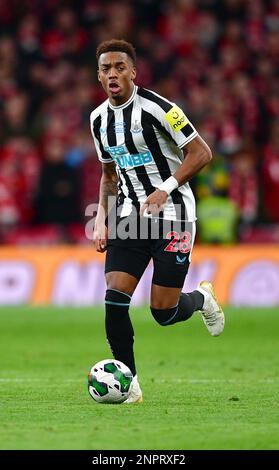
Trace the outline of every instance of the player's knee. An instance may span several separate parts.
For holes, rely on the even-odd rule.
[[[150,300],[151,306],[151,308],[159,310],[165,310],[171,308],[177,301],[176,299],[168,298],[165,296],[161,295],[152,295]]]
[[[177,310],[177,307],[173,307],[164,309],[158,309],[151,306],[150,309],[153,317],[159,325],[164,326],[168,326],[175,315]]]
[[[131,276],[126,273],[120,272],[110,272],[106,274],[106,279],[107,289],[110,290],[116,290],[120,292],[128,294],[130,296],[132,296],[138,282],[138,280],[132,276]]]

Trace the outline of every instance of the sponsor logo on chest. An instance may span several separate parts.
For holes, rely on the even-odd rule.
[[[154,160],[150,152],[148,151],[135,154],[129,154],[124,146],[115,146],[113,147],[105,147],[105,151],[109,153],[115,162],[119,167],[123,169],[123,168],[127,169],[144,165],[154,162]]]

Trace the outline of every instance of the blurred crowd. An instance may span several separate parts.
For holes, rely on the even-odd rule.
[[[98,201],[100,170],[89,129],[89,113],[106,98],[97,81],[95,51],[98,44],[105,39],[123,38],[132,42],[137,50],[137,84],[151,89],[177,103],[184,111],[213,150],[214,161],[191,182],[197,199],[201,241],[228,243],[236,241],[279,241],[279,0],[120,0],[116,1],[94,0],[0,0],[0,243],[87,242],[84,235],[85,209],[90,203]]]

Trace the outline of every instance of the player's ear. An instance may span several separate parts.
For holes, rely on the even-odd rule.
[[[132,69],[131,76],[131,80],[134,80],[136,77],[136,69],[134,66]]]
[[[99,69],[97,69],[97,75],[98,81],[102,81],[100,79]]]

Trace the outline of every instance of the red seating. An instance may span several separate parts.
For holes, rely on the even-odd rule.
[[[46,225],[42,226],[21,228],[16,229],[10,232],[3,236],[3,243],[10,245],[35,245],[56,244],[62,241],[62,236],[60,228],[56,226],[50,225]]]
[[[279,226],[274,224],[274,225],[261,226],[254,228],[247,228],[241,232],[239,241],[242,243],[279,243]]]
[[[93,243],[86,237],[85,230],[85,224],[72,224],[69,226],[67,231],[70,243],[80,244],[84,245],[85,244],[89,244]]]

